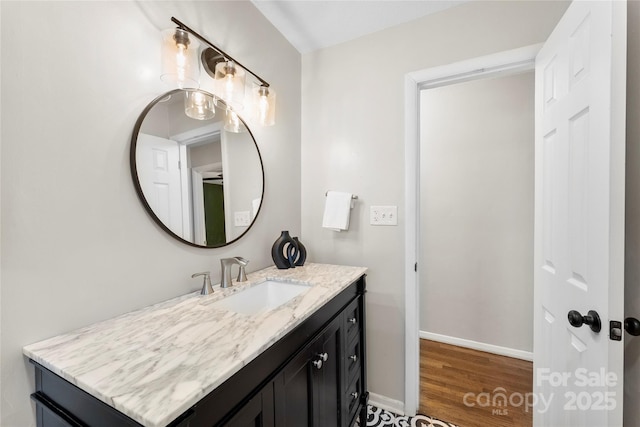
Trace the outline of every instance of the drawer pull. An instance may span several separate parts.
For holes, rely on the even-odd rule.
[[[354,362],[356,362],[358,359],[357,355],[354,354],[354,355],[349,356],[349,360],[350,359]]]
[[[355,324],[357,323],[357,319],[358,318],[355,317],[348,319],[349,324],[350,323]]]
[[[351,395],[351,396],[354,400],[358,398],[359,395],[357,391],[356,392],[352,392]]]
[[[321,360],[313,360],[312,363],[316,369],[320,370],[321,369],[323,365],[323,361]]]

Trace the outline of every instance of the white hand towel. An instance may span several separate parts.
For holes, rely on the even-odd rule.
[[[341,192],[329,191],[326,197],[325,208],[322,227],[331,229],[335,231],[348,230],[350,217],[352,194]]]

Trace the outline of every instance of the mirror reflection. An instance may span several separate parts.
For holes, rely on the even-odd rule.
[[[131,149],[131,164],[134,183],[143,203],[155,221],[167,232],[188,244],[201,247],[220,247],[238,239],[249,229],[259,212],[263,195],[264,177],[261,157],[252,134],[238,115],[220,100],[205,92],[174,90],[159,97],[150,104],[141,115],[134,131]]]

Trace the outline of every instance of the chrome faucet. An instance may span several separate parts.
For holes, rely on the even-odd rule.
[[[239,274],[238,272],[237,282],[243,282],[247,280],[245,269],[245,266],[250,262],[242,257],[233,257],[231,258],[225,258],[220,260],[221,266],[221,281],[220,288],[227,288],[232,286],[231,269],[233,264],[239,264]]]

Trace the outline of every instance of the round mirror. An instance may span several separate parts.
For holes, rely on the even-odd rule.
[[[260,210],[264,189],[264,174],[261,156],[252,134],[242,119],[221,100],[206,92],[177,89],[159,96],[146,107],[136,123],[132,138],[130,154],[132,178],[139,197],[152,218],[168,233],[179,240],[193,246],[210,248],[224,246],[242,237],[252,225]]]

